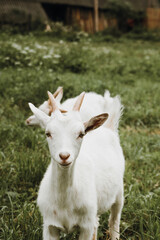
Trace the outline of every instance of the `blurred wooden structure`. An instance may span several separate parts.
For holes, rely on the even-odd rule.
[[[93,9],[89,9],[76,7],[69,7],[67,8],[66,23],[68,25],[72,25],[79,26],[80,29],[87,32],[92,33],[93,33],[96,31],[101,31],[108,27],[112,27],[116,26],[117,22],[116,19],[107,19],[104,12],[101,10],[99,10],[99,15],[98,13],[99,18],[98,20],[97,27],[95,27],[94,13]]]
[[[63,22],[65,25],[78,26],[82,30],[90,33],[94,33],[96,31],[101,31],[108,27],[113,27],[117,26],[117,20],[114,18],[107,18],[106,11],[107,13],[107,8],[108,0],[0,0],[0,22],[8,23],[11,22],[18,22],[22,23],[26,21],[30,21],[39,19],[40,21],[45,22],[50,19],[53,21]],[[127,0],[136,12],[146,12],[146,17],[145,24],[148,29],[160,28],[160,6],[158,0]]]
[[[160,11],[159,4],[158,0],[148,0],[148,6],[146,10],[146,24],[147,28],[151,30],[156,29],[160,29]]]
[[[156,9],[158,8],[147,8],[146,13],[146,24],[147,28],[151,30],[156,29],[160,29],[160,8]]]
[[[80,29],[89,33],[93,33],[97,31],[101,31],[108,27],[113,27],[117,25],[117,23],[116,19],[112,18],[108,19],[106,16],[106,10],[107,12],[106,5],[107,0],[57,0],[36,0],[42,3],[42,5],[51,19],[54,21],[58,20],[58,22],[62,20],[64,24],[69,25],[76,26],[80,28]],[[61,19],[60,20],[60,16],[63,11],[63,15]],[[56,17],[56,13],[60,15]],[[50,13],[51,8],[52,9],[52,13]]]
[[[94,27],[95,32],[98,32],[99,28],[99,0],[94,0],[94,23],[95,29]]]

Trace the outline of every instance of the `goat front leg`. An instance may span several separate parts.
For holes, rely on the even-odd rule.
[[[95,226],[93,236],[92,240],[97,240],[97,228]]]
[[[99,217],[97,215],[97,219],[94,229],[94,231],[92,240],[97,240],[97,234],[99,223]]]
[[[79,240],[97,240],[97,232],[99,224],[99,217],[97,217],[99,216],[95,217],[95,222],[94,222],[84,225],[84,224],[83,222],[83,226],[80,227],[80,231]],[[83,227],[86,226],[88,227]]]
[[[44,226],[43,229],[43,240],[59,240],[59,230],[55,227],[51,225],[49,226]]]
[[[121,213],[123,205],[123,193],[120,193],[117,198],[116,202],[112,205],[111,209],[111,213],[109,219],[109,231],[111,236],[111,240],[119,240],[120,232],[119,234],[119,229]]]
[[[94,236],[94,227],[92,230],[89,228],[80,228],[80,231],[79,240],[93,240],[92,236],[93,238]],[[95,240],[95,238],[93,239]]]

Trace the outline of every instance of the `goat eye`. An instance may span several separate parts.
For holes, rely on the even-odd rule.
[[[83,138],[84,134],[82,133],[80,133],[78,137],[79,138]]]
[[[50,132],[46,132],[46,136],[49,137],[51,137],[51,133]]]

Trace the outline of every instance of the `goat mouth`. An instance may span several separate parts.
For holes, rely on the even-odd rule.
[[[67,167],[73,162],[68,162],[70,163],[58,163],[63,167]]]

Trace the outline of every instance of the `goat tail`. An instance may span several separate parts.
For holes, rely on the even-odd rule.
[[[104,108],[106,113],[107,112],[109,115],[108,119],[104,125],[104,126],[111,129],[116,132],[118,132],[119,122],[123,112],[124,107],[123,106],[121,103],[121,100],[119,95],[118,95],[113,98],[110,95],[110,93],[107,89],[104,94],[105,103]]]

